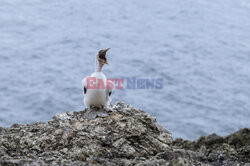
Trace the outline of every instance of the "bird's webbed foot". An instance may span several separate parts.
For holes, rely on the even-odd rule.
[[[102,110],[106,107],[102,106],[90,106],[90,109],[96,110],[100,110],[101,109]]]

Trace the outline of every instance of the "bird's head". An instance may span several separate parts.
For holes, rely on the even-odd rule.
[[[99,63],[104,64],[108,64],[108,62],[106,58],[106,52],[111,48],[106,48],[108,49],[101,50],[99,51],[97,56]]]

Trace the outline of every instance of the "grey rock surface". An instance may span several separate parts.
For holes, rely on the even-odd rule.
[[[141,110],[136,109],[129,105],[122,103],[118,103],[108,108],[94,108],[88,109],[78,112],[71,112],[59,114],[53,117],[54,118],[46,123],[40,122],[33,124],[21,125],[15,124],[8,128],[0,128],[0,165],[77,165],[105,165],[109,166],[116,165],[196,165],[232,165],[236,164],[245,165],[249,165],[250,159],[250,150],[249,139],[250,133],[249,129],[243,129],[236,133],[224,138],[216,135],[202,137],[196,141],[187,141],[180,139],[173,140],[170,132],[159,125],[153,117]]]

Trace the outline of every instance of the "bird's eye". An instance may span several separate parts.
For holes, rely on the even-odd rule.
[[[105,54],[101,53],[100,55],[99,53],[99,58],[106,61],[106,57]]]
[[[100,59],[106,60],[106,59],[105,55],[101,54],[99,56]]]

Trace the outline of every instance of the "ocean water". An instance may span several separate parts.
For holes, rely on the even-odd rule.
[[[202,135],[214,133],[225,135],[244,127],[250,127],[250,0],[244,0],[184,0],[180,1],[172,0],[147,0],[143,1],[129,0],[102,0],[81,1],[73,0],[64,1],[56,0],[34,0],[30,1],[18,0],[0,0],[0,126],[9,126],[14,123],[22,124],[49,120],[57,113],[72,111],[81,111],[84,107],[81,86],[81,80],[94,71],[94,62],[96,53],[101,49],[110,47],[107,57],[110,65],[104,67],[104,72],[108,78],[123,78],[127,77],[148,78],[161,78],[165,81],[163,89],[130,89],[115,90],[112,97],[113,102],[123,101],[144,110],[157,118],[158,122],[172,132],[174,137],[182,137],[186,139],[195,139]]]

